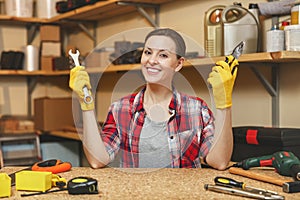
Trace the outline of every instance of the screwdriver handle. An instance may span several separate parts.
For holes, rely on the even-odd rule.
[[[218,177],[215,177],[214,181],[216,185],[219,185],[228,187],[232,187],[244,189],[245,188],[245,184],[243,182],[239,182],[235,180],[230,178],[217,176]]]

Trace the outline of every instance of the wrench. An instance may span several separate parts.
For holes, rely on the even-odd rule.
[[[83,99],[86,104],[89,104],[93,102],[93,98],[90,94],[88,90],[87,86],[85,86],[81,89],[83,89],[84,97],[84,99]],[[76,51],[75,55],[73,52],[72,54],[72,49],[70,49],[69,52],[69,54],[72,58],[74,62],[75,66],[80,66],[79,60],[79,56],[80,54],[79,50],[76,50]]]

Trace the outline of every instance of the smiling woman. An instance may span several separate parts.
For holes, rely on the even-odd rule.
[[[216,117],[201,98],[188,95],[178,91],[173,84],[174,75],[182,68],[186,49],[184,40],[179,33],[169,28],[152,30],[145,38],[145,44],[141,58],[142,72],[147,84],[139,91],[124,97],[111,104],[106,121],[100,130],[94,113],[94,105],[84,104],[82,88],[86,86],[91,89],[89,77],[83,67],[76,67],[71,70],[70,79],[70,86],[79,98],[83,112],[83,134],[82,138],[85,152],[88,160],[93,168],[108,166],[116,157],[120,158],[119,167],[157,168],[168,167],[174,168],[185,167],[201,167],[201,158],[214,168],[222,170],[227,166],[231,156],[233,146],[231,120],[231,97],[232,89],[237,73],[237,69],[232,75],[231,70],[239,63],[231,57],[227,57],[228,62],[218,61],[209,76],[208,82],[212,87],[217,110]]]

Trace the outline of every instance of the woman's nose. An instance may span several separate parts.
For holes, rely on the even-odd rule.
[[[154,54],[152,54],[149,59],[149,63],[152,64],[157,64],[158,62],[158,57]]]

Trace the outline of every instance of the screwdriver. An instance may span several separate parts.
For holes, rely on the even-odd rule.
[[[216,185],[224,186],[233,188],[239,188],[245,190],[250,191],[254,193],[263,194],[277,195],[279,193],[272,191],[266,190],[259,188],[251,187],[246,185],[245,183],[241,182],[235,180],[230,178],[217,176],[218,177],[215,177],[214,181]]]

